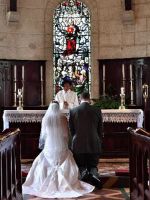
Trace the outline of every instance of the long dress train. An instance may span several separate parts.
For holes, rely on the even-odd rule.
[[[81,196],[91,192],[94,190],[94,186],[81,181],[78,178],[79,173],[78,168],[74,160],[72,153],[68,148],[67,141],[68,128],[67,127],[67,121],[66,117],[61,114],[60,112],[56,112],[56,105],[50,105],[50,107],[42,121],[42,128],[41,133],[45,139],[45,143],[44,148],[40,154],[36,157],[28,174],[25,182],[22,187],[23,189],[23,194],[28,194],[44,198],[72,198]],[[55,110],[55,112],[51,111]]]

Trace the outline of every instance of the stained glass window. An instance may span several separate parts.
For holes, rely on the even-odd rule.
[[[54,48],[54,78],[55,94],[61,87],[61,83],[63,79],[67,79],[72,80],[74,86],[77,93],[80,94],[84,90],[90,90],[91,79],[90,52],[90,47],[91,43],[90,38],[91,31],[90,26],[90,14],[88,9],[85,4],[77,0],[66,0],[60,4],[56,9],[54,14],[53,23]]]

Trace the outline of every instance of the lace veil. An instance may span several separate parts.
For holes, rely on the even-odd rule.
[[[59,104],[55,102],[51,102],[42,120],[41,130],[39,142],[39,148],[42,149],[43,149],[46,142],[46,140],[48,140],[47,144],[48,146],[47,148],[52,151],[60,151],[66,147],[65,137],[68,135],[68,129],[67,124],[64,123],[62,119],[63,119],[63,117],[60,111]]]

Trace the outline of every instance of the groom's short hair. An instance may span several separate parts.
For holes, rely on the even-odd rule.
[[[89,92],[83,92],[82,94],[81,92],[80,98],[82,99],[89,100],[90,99],[90,95]]]

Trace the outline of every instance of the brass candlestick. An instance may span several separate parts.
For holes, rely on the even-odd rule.
[[[143,96],[145,104],[146,105],[148,97],[148,86],[149,85],[145,84],[142,86],[143,92]]]
[[[18,66],[14,65],[14,72],[13,77],[14,87],[13,91],[14,95],[14,105],[16,108],[17,104],[16,105],[17,98],[17,94],[16,96],[17,90],[17,67]]]
[[[40,67],[41,83],[41,106],[44,106],[44,86],[43,73],[43,66]]]
[[[121,87],[121,95],[120,93],[121,101],[121,105],[119,107],[120,110],[125,109],[125,98],[124,87]]]
[[[22,102],[23,98],[22,92],[23,93],[22,89],[18,89],[18,93],[17,96],[19,100],[19,107],[18,105],[17,110],[23,110]]]
[[[148,93],[148,85],[146,84],[145,83],[142,87],[143,91],[144,105],[144,128],[146,128],[146,109],[147,105]]]

